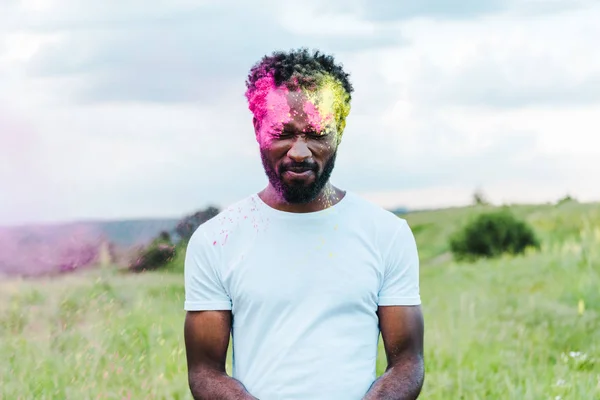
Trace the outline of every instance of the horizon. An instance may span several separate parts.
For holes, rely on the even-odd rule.
[[[39,222],[31,222],[0,225],[0,229],[5,228],[32,228],[74,225],[97,224],[109,223],[163,221],[169,220],[178,221],[199,211],[202,211],[211,206],[218,208],[220,212],[233,204],[222,206],[209,202],[205,206],[180,214],[175,215],[139,216],[133,217],[125,215],[121,217],[109,218],[89,218],[65,220],[51,220]],[[560,198],[538,202],[497,202],[491,201],[486,197],[486,205],[492,207],[505,207],[534,206],[555,205],[562,200],[569,197],[574,201],[583,205],[600,203],[600,199],[595,199],[583,201],[569,194],[566,194]],[[412,208],[401,205],[386,207],[380,206],[390,212],[414,213],[446,210],[476,206],[472,201],[466,203],[450,205]]]

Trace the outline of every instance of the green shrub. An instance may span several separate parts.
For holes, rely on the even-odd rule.
[[[499,211],[481,214],[450,238],[450,248],[456,260],[473,260],[481,257],[494,258],[506,253],[515,254],[523,253],[528,247],[539,248],[539,243],[532,229],[523,221],[519,220],[507,210]]]
[[[557,201],[556,205],[559,206],[565,204],[573,203],[577,203],[577,199],[569,195],[566,195],[566,196]]]
[[[164,244],[160,244],[148,247],[147,249],[143,250],[139,257],[129,264],[129,269],[134,272],[139,272],[159,269],[167,265],[175,255],[175,246]]]

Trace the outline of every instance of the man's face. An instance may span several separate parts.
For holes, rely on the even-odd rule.
[[[271,184],[280,194],[286,202],[294,204],[308,203],[316,198],[327,183],[334,168],[338,142],[339,142],[332,96],[326,88],[313,92],[295,91],[291,92],[284,88],[271,90],[266,97],[266,110],[261,121],[255,120],[255,126],[260,148],[262,162],[267,176]]]

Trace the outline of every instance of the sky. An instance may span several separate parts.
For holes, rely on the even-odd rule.
[[[569,193],[582,201],[600,200],[600,52],[596,41],[600,36],[600,0],[422,0],[418,2],[342,0],[289,2],[259,0],[252,2],[225,0],[105,0],[97,3],[74,0],[0,0],[0,225],[92,219],[178,217],[213,204],[224,207],[262,189],[267,183],[244,94],[247,74],[252,65],[271,51],[305,47],[333,54],[350,74],[355,91],[332,182],[384,207],[432,208],[468,204],[479,187],[494,204],[555,201]]]

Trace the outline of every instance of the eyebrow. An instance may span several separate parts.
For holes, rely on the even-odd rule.
[[[324,125],[321,130],[317,130],[315,126],[309,125],[309,131],[301,132],[294,128],[289,126],[288,124],[275,123],[270,126],[270,131],[275,132],[289,134],[299,134],[303,133],[308,134],[312,133],[322,136],[328,135],[332,133],[336,130],[336,125],[332,122]]]

